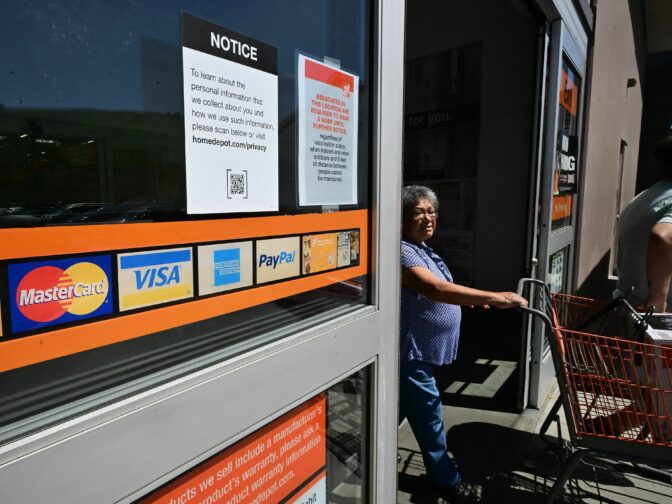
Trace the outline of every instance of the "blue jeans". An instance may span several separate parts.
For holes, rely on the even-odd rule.
[[[460,481],[460,476],[454,463],[447,453],[447,446],[442,414],[442,407],[441,400],[434,375],[434,365],[416,361],[400,366],[400,413],[399,422],[407,418],[421,450],[426,470],[428,475],[437,486],[457,485]]]

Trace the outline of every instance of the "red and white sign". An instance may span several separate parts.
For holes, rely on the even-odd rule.
[[[299,158],[298,165],[299,189],[299,206],[357,204],[357,149],[358,127],[358,98],[359,80],[358,76],[341,70],[331,65],[314,60],[299,54],[298,63]]]

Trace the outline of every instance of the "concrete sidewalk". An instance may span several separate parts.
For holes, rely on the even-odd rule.
[[[545,414],[537,410],[526,410],[523,414],[507,413],[444,405],[444,418],[450,451],[458,465],[463,479],[477,491],[483,503],[543,503],[557,475],[559,460],[554,451],[546,446],[537,435]],[[595,468],[584,465],[578,468],[573,479],[568,482],[562,502],[647,503],[672,504],[672,488],[635,475],[624,475],[602,468]],[[410,427],[405,421],[399,428],[399,453],[402,459],[399,464],[398,503],[433,504],[443,502],[437,495],[426,477],[423,462]],[[550,408],[554,401],[552,396],[546,400],[546,407]],[[554,423],[549,434],[556,435],[557,429]]]

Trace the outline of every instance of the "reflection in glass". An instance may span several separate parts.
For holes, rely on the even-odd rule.
[[[441,215],[431,244],[449,264],[456,281],[468,285],[474,282],[474,240],[476,213],[476,196],[481,106],[481,44],[471,44],[407,61],[406,68],[404,150],[404,183],[428,185],[435,191],[440,203]]]
[[[127,0],[116,2],[73,0],[67,2],[7,1],[0,22],[0,47],[4,47],[0,80],[0,227],[147,221],[185,219],[185,176],[180,15],[182,10],[278,47],[280,199],[280,213],[296,213],[295,170],[296,51],[303,51],[318,59],[330,58],[360,77],[360,116],[358,154],[359,206],[367,205],[369,152],[369,5],[367,1],[345,2],[299,0],[289,9],[283,4],[266,0],[221,3],[213,0],[167,1],[157,5]]]

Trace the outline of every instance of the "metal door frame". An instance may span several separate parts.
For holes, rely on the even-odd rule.
[[[72,503],[107,502],[131,502],[206,459],[362,367],[373,363],[371,424],[369,445],[371,485],[369,502],[394,502],[396,498],[396,463],[400,212],[404,31],[405,3],[376,1],[373,19],[373,81],[369,84],[374,88],[371,234],[372,240],[370,270],[372,305],[239,356],[0,447],[0,485],[4,501],[15,503],[54,502]]]
[[[547,73],[551,29],[549,21],[544,21],[539,27],[537,46],[537,75],[535,88],[536,92],[534,107],[535,112],[533,130],[530,190],[528,197],[528,233],[526,251],[526,259],[527,269],[525,275],[534,278],[538,276],[538,249],[539,205],[541,186],[541,177],[543,162],[543,152],[547,95]],[[520,411],[528,405],[530,388],[529,389],[532,357],[532,318],[525,317],[523,331],[523,344],[521,349],[520,364],[523,372],[519,378],[519,387],[520,393],[518,404]]]
[[[552,23],[549,73],[547,82],[545,130],[543,141],[543,161],[540,167],[541,192],[539,198],[539,226],[537,256],[537,277],[548,282],[549,257],[556,252],[569,247],[565,274],[568,290],[572,290],[573,268],[573,259],[575,248],[578,193],[573,196],[572,225],[559,230],[551,231],[553,192],[553,171],[555,162],[558,127],[557,123],[559,108],[558,100],[563,56],[568,59],[581,78],[581,86],[578,101],[579,107],[577,129],[578,138],[582,140],[584,109],[583,103],[585,95],[587,51],[581,49],[562,20],[558,19]],[[548,346],[544,344],[544,326],[535,320],[532,327],[530,384],[529,391],[529,406],[536,407],[543,403],[545,397],[555,378],[555,372]],[[581,168],[579,168],[577,186],[580,181]],[[580,156],[576,165],[581,167]],[[582,150],[579,146],[579,157]]]

